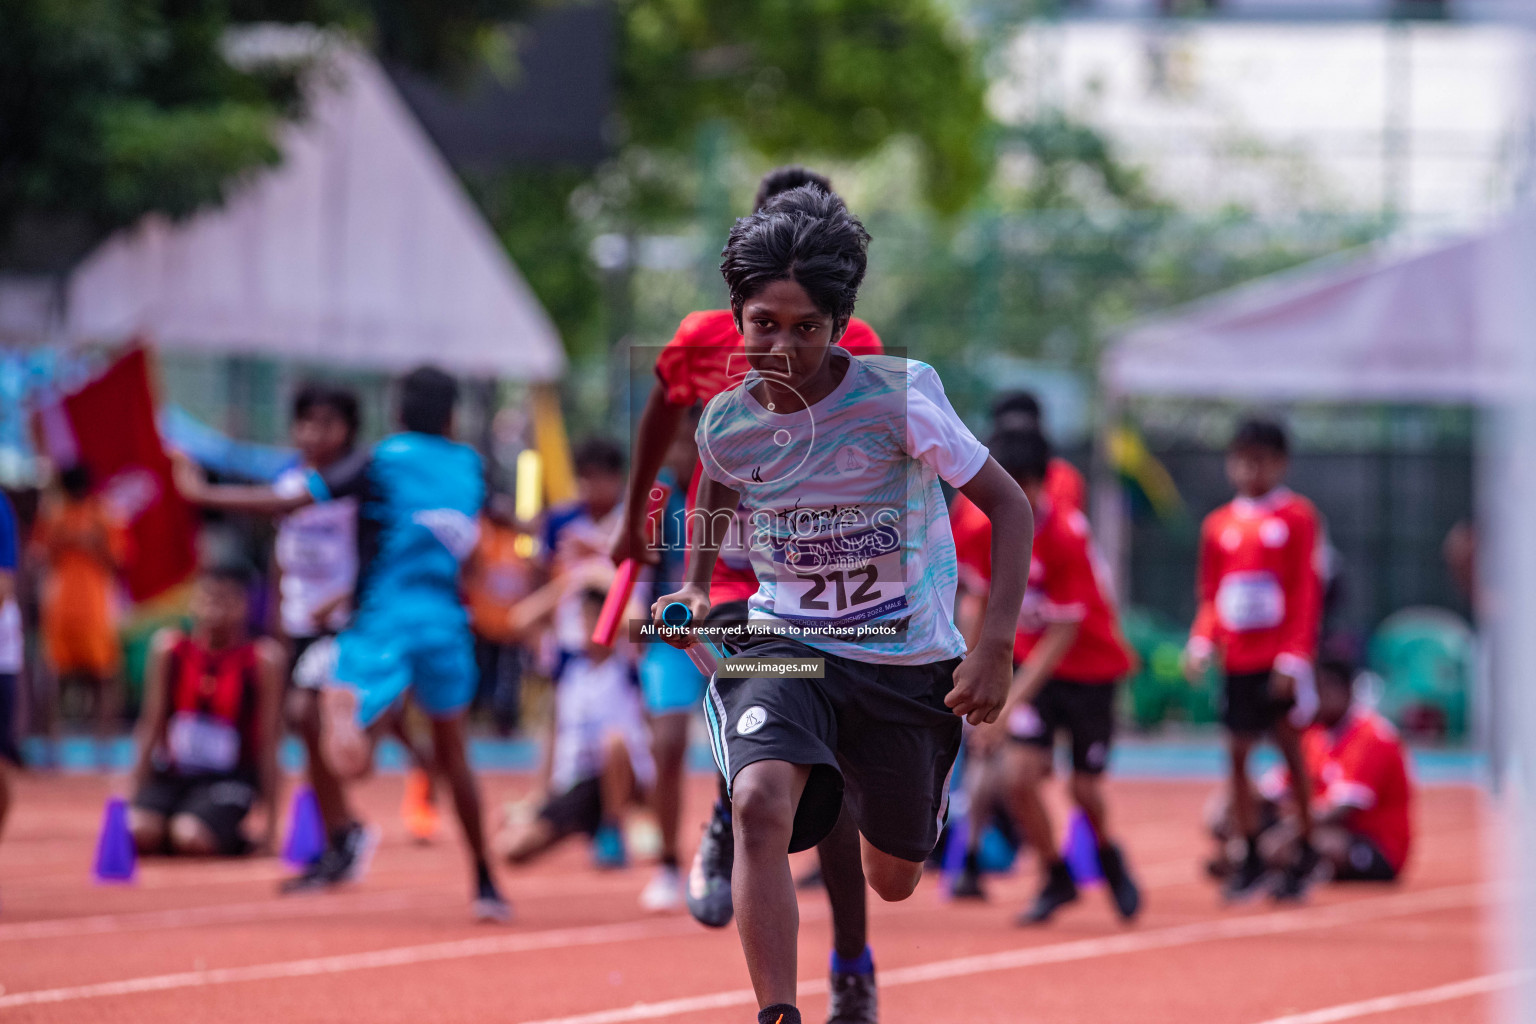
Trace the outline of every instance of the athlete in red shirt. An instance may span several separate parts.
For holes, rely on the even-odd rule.
[[[1324,659],[1316,668],[1316,683],[1319,702],[1317,720],[1302,736],[1302,750],[1312,783],[1311,807],[1314,824],[1313,843],[1336,881],[1391,881],[1398,878],[1406,863],[1411,847],[1412,784],[1402,741],[1393,725],[1379,714],[1353,700],[1354,667],[1342,662]],[[1292,823],[1284,819],[1275,829],[1273,841],[1266,836],[1266,860],[1283,863],[1295,854],[1290,847]],[[1270,798],[1282,798],[1289,789],[1288,774],[1281,769],[1265,779],[1260,789]]]
[[[190,636],[168,628],[155,636],[146,673],[144,711],[140,719],[129,823],[138,850],[144,854],[235,855],[251,849],[241,825],[259,797],[265,809],[265,831],[256,849],[270,849],[277,830],[277,751],[285,658],[271,638],[250,639],[246,634],[247,590],[253,577],[243,566],[214,566],[200,571],[189,600],[193,626]]]
[[[1234,824],[1248,840],[1243,863],[1227,880],[1225,894],[1232,901],[1256,894],[1269,877],[1257,845],[1258,817],[1247,769],[1248,754],[1264,734],[1272,736],[1288,764],[1299,811],[1301,854],[1273,891],[1277,899],[1301,899],[1316,862],[1307,803],[1308,785],[1297,732],[1317,710],[1311,667],[1317,645],[1321,592],[1317,568],[1318,516],[1310,503],[1282,486],[1288,464],[1288,440],[1282,428],[1271,421],[1249,420],[1240,425],[1229,448],[1226,469],[1238,497],[1205,518],[1200,539],[1196,617],[1186,651],[1186,672],[1193,681],[1204,677],[1213,660],[1224,674],[1223,721],[1229,733]]]
[[[1070,736],[1073,767],[1070,788],[1074,802],[1085,812],[1099,840],[1099,860],[1118,911],[1125,920],[1136,916],[1141,898],[1109,826],[1101,781],[1113,735],[1115,686],[1133,665],[1085,518],[1079,507],[1057,504],[1048,491],[1052,461],[1048,444],[1036,430],[1006,430],[988,440],[992,454],[1020,485],[1034,508],[1036,528],[1026,595],[1015,640],[1016,674],[1007,702],[995,725],[977,728],[972,737],[983,770],[972,778],[972,805],[986,805],[985,796],[1000,789],[1046,867],[1047,883],[1018,923],[1038,925],[1078,897],[1073,877],[1058,852],[1052,825],[1040,789],[1051,772],[1052,753],[1058,731]],[[964,872],[956,879],[956,896],[980,896],[976,851],[981,829],[973,826]],[[979,559],[972,543],[959,558],[983,587],[990,584],[990,551]]]
[[[631,556],[651,565],[660,561],[657,551],[648,545],[645,529],[650,490],[689,410],[733,386],[748,370],[743,339],[733,311],[726,309],[689,313],[656,360],[656,380],[637,424],[621,528],[611,550],[616,564]],[[857,828],[845,812],[832,832],[817,847],[832,914],[833,946],[829,1019],[855,1021],[876,1020],[876,992],[867,942],[865,886]],[[734,916],[730,883],[735,846],[724,779],[720,779],[720,793],[688,876],[685,897],[691,915],[709,927],[724,927]],[[711,577],[709,625],[728,625],[746,621],[748,600],[759,585],[748,559],[740,517],[732,534],[723,543]],[[680,798],[661,794],[660,779],[680,778],[688,721],[683,715],[667,715],[652,722],[658,773],[658,806],[678,806]],[[779,193],[808,184],[832,191],[828,178],[793,165],[772,170],[762,178],[753,208],[758,209]],[[883,353],[883,347],[873,328],[853,317],[837,343],[857,355]],[[688,491],[688,509],[693,508],[701,474],[696,466]],[[676,825],[664,831],[664,849],[676,850]],[[667,769],[676,760],[678,771]]]

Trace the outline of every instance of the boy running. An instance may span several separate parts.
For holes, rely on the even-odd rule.
[[[671,445],[690,410],[739,383],[749,368],[736,310],[696,311],[685,318],[656,361],[656,380],[637,425],[623,524],[612,549],[615,564],[632,555],[654,565],[660,556],[645,543],[647,499]],[[878,1008],[867,938],[866,893],[855,826],[846,815],[816,849],[831,910],[833,945],[831,961],[829,1024],[875,1024]],[[732,872],[734,845],[729,799],[724,780],[690,870],[684,895],[690,914],[707,927],[724,927],[732,920]],[[746,622],[748,601],[760,585],[746,549],[744,519],[738,516],[720,547],[709,583],[712,626]],[[771,169],[760,181],[753,208],[757,211],[779,194],[810,184],[830,194],[833,186],[826,177],[797,165]],[[685,744],[673,742],[658,750],[658,808],[679,802]],[[673,660],[678,678],[669,688],[669,703],[650,703],[651,712],[665,714],[679,706],[683,686],[694,687],[687,704],[698,707],[706,682],[689,663]],[[834,342],[855,355],[881,355],[884,347],[872,327],[852,316]],[[695,467],[689,484],[688,507],[693,508],[703,471]],[[664,724],[655,733],[660,744],[676,735]],[[675,865],[677,842],[675,824],[667,836]]]
[[[248,637],[249,591],[255,575],[248,567],[232,564],[204,567],[195,581],[190,601],[191,633],[168,628],[155,635],[145,676],[144,710],[140,720],[129,823],[139,853],[232,856],[273,849],[278,821],[277,742],[280,728],[284,655],[273,639]],[[241,826],[259,797],[267,819],[262,839],[253,845]]]
[[[1298,855],[1272,890],[1276,900],[1302,899],[1319,859],[1311,843],[1310,785],[1296,730],[1310,722],[1316,707],[1312,668],[1318,637],[1321,589],[1317,568],[1318,516],[1311,503],[1283,486],[1289,451],[1285,430],[1271,421],[1250,418],[1239,426],[1229,447],[1225,470],[1238,496],[1206,517],[1202,525],[1197,587],[1198,609],[1185,654],[1185,670],[1190,680],[1202,679],[1214,661],[1224,676],[1222,720],[1229,736],[1233,820],[1246,843],[1243,861],[1225,883],[1224,894],[1231,901],[1256,895],[1270,878],[1258,845],[1259,819],[1246,762],[1254,744],[1266,734],[1273,738],[1289,768],[1298,826]]]
[[[1141,897],[1109,828],[1102,782],[1114,729],[1114,700],[1118,682],[1132,667],[1114,607],[1101,576],[1086,518],[1078,508],[1058,506],[1046,492],[1051,460],[1049,445],[1037,431],[1008,431],[988,442],[994,457],[1020,485],[1034,510],[1036,526],[1027,592],[1015,644],[1016,671],[1009,697],[997,724],[976,729],[971,740],[983,764],[992,769],[1020,824],[1040,855],[1047,881],[1031,907],[1019,917],[1019,924],[1041,924],[1079,895],[1071,873],[1058,851],[1055,833],[1040,791],[1051,772],[1053,750],[1058,732],[1069,735],[1072,754],[1071,797],[1087,817],[1099,842],[1098,857],[1107,886],[1123,920],[1136,916]],[[977,848],[979,830],[974,828],[957,894],[979,895]],[[990,562],[976,560],[972,552],[969,568],[983,583],[990,579]]]
[[[450,440],[458,389],[454,379],[436,368],[422,367],[404,376],[399,389],[400,432],[328,466],[310,470],[299,493],[263,488],[209,488],[189,462],[179,464],[178,485],[193,503],[210,503],[221,492],[226,507],[236,499],[247,510],[286,515],[313,504],[349,497],[357,499],[359,564],[352,619],[336,641],[335,685],[322,694],[322,743],[327,761],[343,780],[362,777],[372,767],[374,743],[391,709],[409,693],[431,720],[436,764],[448,779],[474,870],[474,915],[481,920],[507,920],[511,910],[496,888],[487,859],[477,784],[468,763],[463,726],[476,686],[473,640],[460,596],[461,566],[477,544],[477,518],[484,502],[483,466],[475,450]]]
[[[740,652],[751,657],[815,658],[825,669],[821,678],[715,678],[706,699],[717,763],[730,787],[736,859],[731,886],[738,927],[764,1024],[801,1024],[795,1003],[798,909],[787,854],[815,845],[834,827],[844,807],[862,834],[863,874],[884,900],[903,900],[914,891],[945,815],[948,777],[959,743],[962,715],[976,723],[995,720],[1007,692],[1015,621],[1022,601],[1032,524],[1025,496],[956,416],[932,367],[908,360],[852,356],[835,344],[848,325],[866,266],[868,235],[839,198],[813,185],[785,192],[733,227],[721,265],[751,370],[744,382],[710,401],[698,430],[702,479],[684,586],[653,605],[653,618],[672,600],[687,604],[695,621],[705,621],[711,607],[708,588],[720,542],[740,504],[752,528],[748,549],[760,585],[751,600],[751,619],[799,628],[799,636],[746,637]],[[951,619],[957,568],[939,479],[965,491],[994,520],[994,593],[978,643],[968,656]]]

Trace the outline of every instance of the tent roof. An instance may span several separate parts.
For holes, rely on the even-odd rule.
[[[1486,235],[1403,254],[1387,246],[1314,262],[1133,325],[1116,336],[1101,362],[1101,380],[1111,394],[1278,400],[1379,400],[1456,403],[1481,401],[1496,396],[1511,367],[1507,318],[1501,315],[1495,289],[1506,277],[1501,256],[1513,237],[1513,223]]]
[[[239,189],[225,206],[176,224],[154,216],[110,238],[81,264],[69,280],[63,333],[71,340],[115,343],[139,333],[164,350],[254,354],[396,371],[429,361],[452,372],[537,380],[553,379],[565,369],[564,353],[554,326],[450,170],[374,61],[352,45],[329,39],[311,79],[307,116],[284,130],[282,164]],[[278,49],[294,42],[278,37]]]

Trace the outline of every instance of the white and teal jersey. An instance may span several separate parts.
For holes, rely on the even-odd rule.
[[[760,587],[749,603],[752,620],[779,620],[814,632],[797,638],[828,653],[873,663],[925,664],[963,655],[965,643],[952,621],[958,568],[940,478],[957,487],[967,483],[983,466],[989,454],[953,411],[936,372],[925,363],[887,356],[854,356],[834,347],[827,358],[850,361],[836,390],[809,408],[783,414],[763,405],[749,392],[756,375],[710,401],[701,419],[696,437],[703,469],[712,479],[739,492],[749,531],[748,547]],[[896,643],[874,635],[897,627]],[[870,631],[869,639],[852,636],[859,627]]]

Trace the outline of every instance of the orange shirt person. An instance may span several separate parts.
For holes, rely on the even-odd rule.
[[[117,573],[127,555],[126,534],[111,518],[99,497],[91,493],[91,478],[84,466],[74,466],[60,473],[61,496],[45,502],[34,530],[33,547],[47,568],[40,610],[45,657],[59,681],[78,680],[97,688],[98,734],[105,741],[115,723],[120,699],[118,676],[121,662],[115,595]]]

